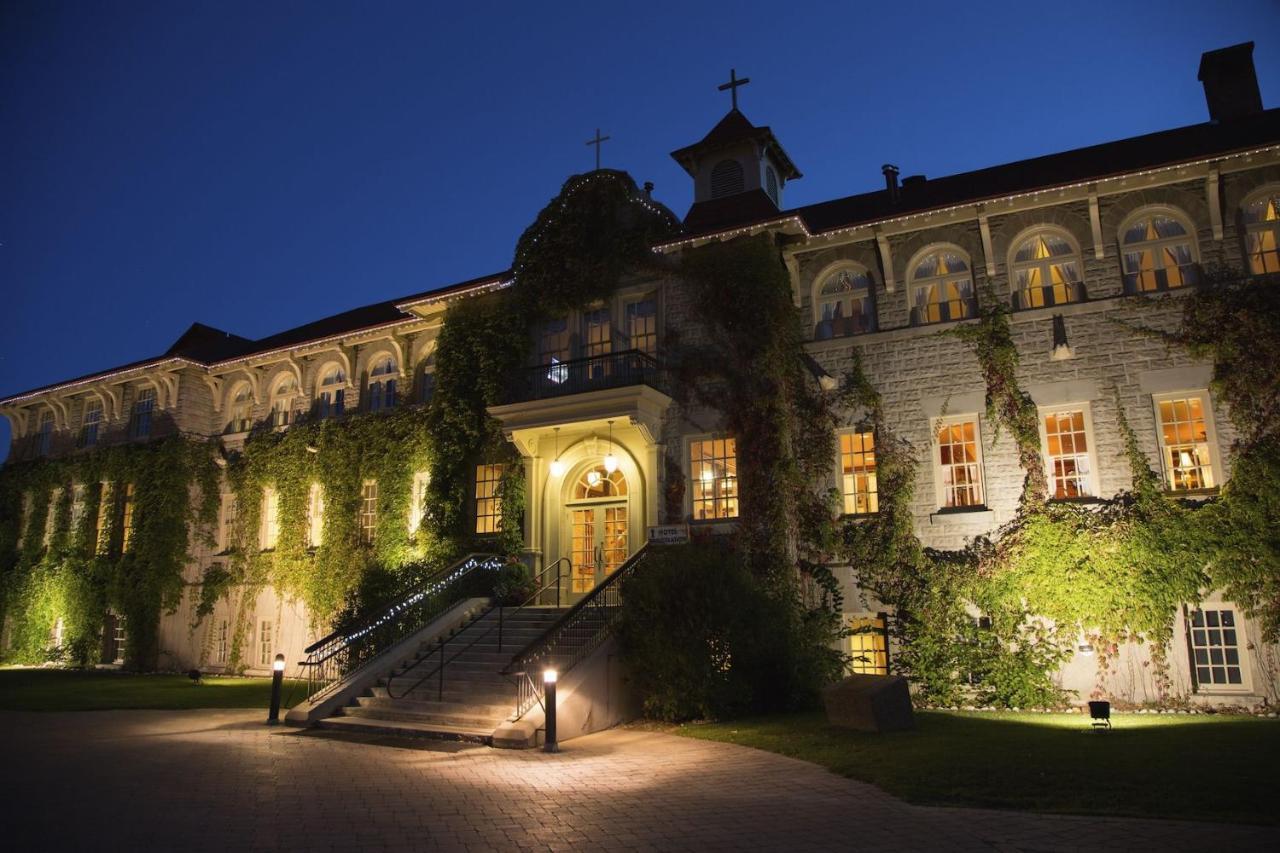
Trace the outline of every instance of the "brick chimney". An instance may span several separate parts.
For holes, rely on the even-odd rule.
[[[1262,111],[1263,107],[1252,57],[1254,42],[1244,43],[1203,53],[1198,72],[1198,78],[1203,84],[1211,121],[1216,122],[1238,118]]]

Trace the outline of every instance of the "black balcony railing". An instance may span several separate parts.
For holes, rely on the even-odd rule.
[[[523,402],[605,389],[644,384],[664,392],[666,388],[665,376],[655,358],[639,350],[629,350],[602,355],[546,364],[527,369],[518,374],[509,390],[507,402]]]
[[[1059,285],[1051,285],[1029,288],[1015,291],[1012,298],[1012,305],[1015,311],[1049,307],[1085,301],[1085,292],[1083,282],[1069,282]]]

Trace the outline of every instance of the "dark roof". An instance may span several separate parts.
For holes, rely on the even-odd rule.
[[[695,173],[695,161],[702,153],[715,151],[745,140],[759,141],[769,152],[778,165],[785,179],[792,180],[803,177],[767,125],[756,127],[735,107],[721,119],[703,139],[698,142],[672,152],[670,156],[678,162],[692,177]]]
[[[251,340],[196,322],[191,325],[186,332],[176,340],[164,354],[165,357],[179,356],[202,362],[209,362],[235,357],[252,348],[255,343]]]
[[[685,238],[797,215],[812,234],[913,213],[1081,182],[1228,153],[1280,142],[1280,108],[1222,122],[1208,122],[954,175],[904,184],[895,202],[884,189],[797,208],[780,213],[763,213],[753,203],[738,210],[721,209],[713,225],[690,226]]]
[[[690,208],[683,221],[686,230],[696,232],[715,231],[743,221],[762,221],[779,216],[779,208],[764,190],[757,188],[746,192],[695,203]]]

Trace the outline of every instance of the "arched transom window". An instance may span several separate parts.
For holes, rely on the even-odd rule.
[[[345,406],[345,391],[346,375],[341,367],[334,366],[327,369],[322,374],[319,394],[317,400],[317,414],[323,418],[339,416],[343,414]]]
[[[1243,210],[1245,227],[1246,252],[1250,272],[1256,275],[1280,272],[1280,187],[1273,186],[1245,203]]]
[[[1193,283],[1196,279],[1194,241],[1189,225],[1170,211],[1144,211],[1121,229],[1121,252],[1126,292],[1135,293],[1169,290]]]
[[[911,268],[912,322],[918,324],[936,323],[968,318],[976,315],[976,302],[968,256],[956,247],[944,247],[923,255]]]
[[[1057,230],[1045,229],[1036,232],[1025,238],[1015,247],[1010,265],[1014,292],[1014,307],[1019,309],[1044,307],[1081,301],[1083,297],[1080,256],[1071,240],[1063,233]]]
[[[397,368],[395,360],[389,356],[383,356],[375,362],[370,374],[368,407],[370,411],[378,411],[393,408],[396,403],[396,380]]]
[[[875,331],[875,314],[872,300],[873,282],[868,271],[860,265],[849,265],[827,275],[818,289],[816,309],[815,339],[820,340],[866,332]]]
[[[610,474],[603,465],[590,468],[583,472],[574,488],[573,495],[573,500],[580,500],[600,498],[623,497],[627,495],[627,486],[625,478],[619,469]]]

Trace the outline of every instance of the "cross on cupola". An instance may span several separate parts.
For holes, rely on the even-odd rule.
[[[737,95],[737,88],[745,85],[751,82],[749,78],[736,79],[736,69],[731,69],[730,77],[730,81],[718,86],[718,91],[722,91],[729,90],[731,94],[732,110],[738,110]]]
[[[595,146],[595,169],[598,170],[601,168],[601,147],[603,142],[611,139],[611,136],[601,136],[599,128],[596,128],[595,138],[584,143],[588,146]]]

